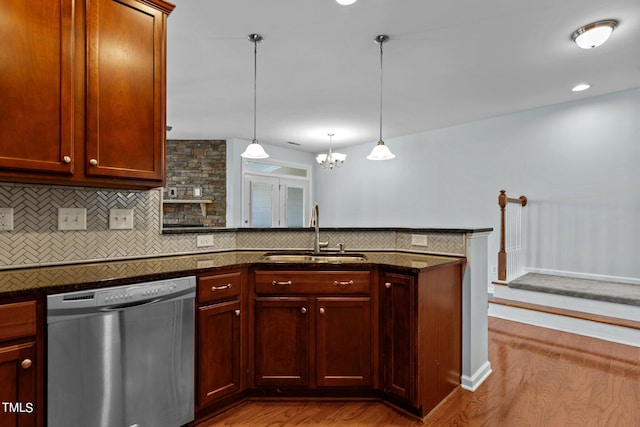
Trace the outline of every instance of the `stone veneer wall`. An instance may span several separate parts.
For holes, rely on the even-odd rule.
[[[199,224],[218,227],[225,227],[226,223],[226,140],[167,140],[166,153],[167,171],[164,198],[170,200],[168,188],[176,188],[177,192],[175,199],[193,199],[214,200],[206,206],[206,216],[202,215],[200,204],[166,204],[163,208],[164,217],[162,221],[166,224],[173,224],[190,225]],[[194,197],[193,191],[194,187],[200,187],[202,192],[201,197]]]
[[[309,229],[289,229],[257,230],[245,229],[212,231],[215,245],[208,247],[196,247],[196,234],[162,234],[160,226],[160,211],[161,189],[146,191],[131,191],[23,184],[0,183],[0,207],[14,207],[14,231],[0,231],[0,269],[65,264],[170,255],[188,254],[243,249],[269,250],[278,249],[311,249],[313,242],[313,231]],[[465,255],[464,235],[460,233],[376,231],[321,230],[321,240],[329,240],[331,248],[341,242],[345,243],[347,251],[401,250],[436,254]],[[80,231],[57,231],[57,211],[58,207],[87,208],[87,229]],[[134,209],[134,228],[130,230],[109,230],[109,211],[113,208]],[[429,246],[423,247],[411,246],[411,234],[427,234]]]

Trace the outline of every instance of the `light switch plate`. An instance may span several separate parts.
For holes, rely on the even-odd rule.
[[[11,231],[14,229],[13,220],[13,208],[0,208],[0,231]]]
[[[134,219],[134,213],[133,209],[110,209],[109,214],[109,229],[114,230],[118,230],[133,229]]]
[[[428,236],[426,235],[421,235],[413,234],[411,237],[411,245],[414,246],[421,246],[425,247],[428,246]]]
[[[58,208],[58,231],[79,230],[86,230],[86,208]]]

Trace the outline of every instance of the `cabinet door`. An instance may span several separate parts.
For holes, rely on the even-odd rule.
[[[199,329],[198,338],[198,365],[199,369],[198,384],[198,405],[202,406],[213,402],[220,398],[240,390],[240,373],[241,369],[240,346],[240,320],[241,312],[239,300],[226,302],[200,307],[198,314],[198,325]]]
[[[255,304],[255,364],[256,386],[308,386],[309,372],[309,323],[308,302],[307,298],[265,297],[258,297]]]
[[[324,297],[317,299],[317,382],[318,386],[367,386],[371,384],[372,361],[371,341],[372,335],[371,308],[371,302],[369,297]]]
[[[74,99],[73,82],[73,50],[74,38],[73,15],[73,0],[30,1],[18,0],[2,0],[2,21],[0,25],[0,91],[2,98],[0,105],[0,171],[5,170],[2,174],[7,175],[6,170],[63,174],[71,174],[73,170],[74,137],[73,132]]]
[[[383,275],[384,287],[382,291],[383,311],[382,322],[384,330],[383,354],[384,392],[394,395],[410,402],[414,400],[415,380],[415,354],[416,348],[415,337],[415,301],[414,276],[386,273]]]
[[[36,418],[37,411],[43,411],[44,408],[36,407],[37,387],[37,379],[35,362],[36,358],[35,343],[29,342],[0,348],[0,400],[3,406],[0,410],[0,426],[12,427],[17,426],[24,427],[37,425]]]
[[[130,0],[93,0],[87,3],[87,103],[86,170],[87,176],[97,176],[164,181],[165,112],[165,35],[166,15],[142,1]]]

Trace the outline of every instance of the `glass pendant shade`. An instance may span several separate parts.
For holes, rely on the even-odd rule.
[[[579,47],[585,49],[589,49],[597,47],[606,42],[612,33],[617,24],[617,21],[611,20],[607,20],[603,21],[599,21],[580,28],[572,34],[572,38]]]
[[[245,150],[240,156],[244,158],[257,159],[262,159],[270,157],[265,151],[263,147],[255,140],[249,144]]]
[[[392,159],[396,157],[384,143],[381,139],[366,158],[369,160],[388,160]]]

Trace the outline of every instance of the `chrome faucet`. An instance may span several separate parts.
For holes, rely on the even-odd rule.
[[[313,227],[315,232],[314,237],[314,248],[313,250],[314,254],[319,254],[322,248],[328,247],[329,241],[322,242],[320,241],[319,230],[319,208],[317,203],[314,203],[312,209],[312,214],[310,222],[310,226]]]

